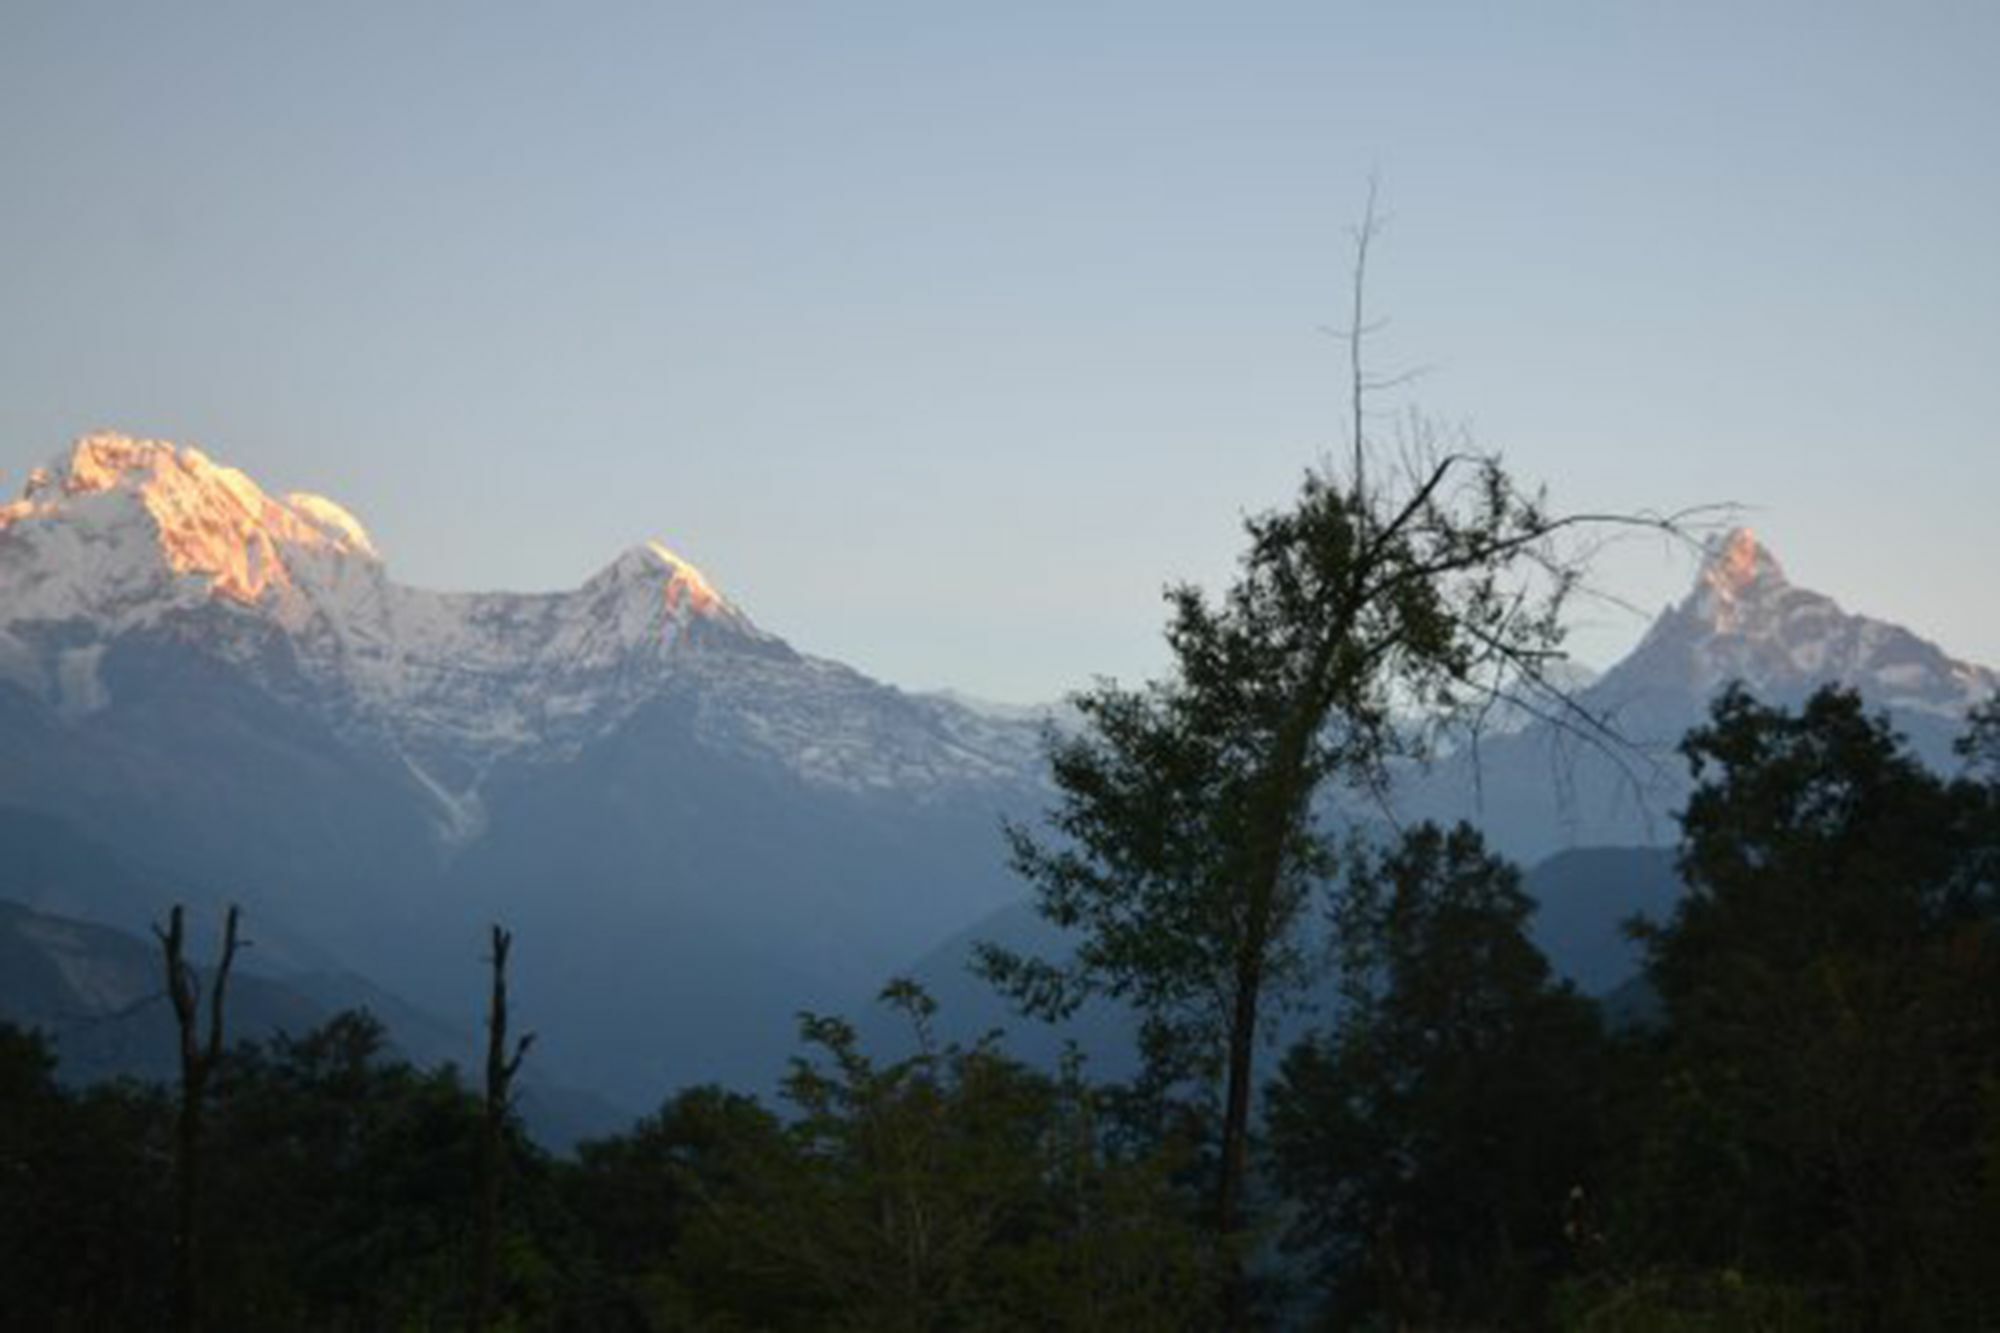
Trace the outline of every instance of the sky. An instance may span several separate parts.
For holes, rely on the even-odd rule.
[[[1004,3],[134,4],[0,0],[0,494],[93,428],[192,442],[274,489],[326,493],[360,516],[401,581],[447,589],[571,587],[636,541],[663,539],[770,631],[894,683],[1024,702],[1163,669],[1161,588],[1179,579],[1220,586],[1241,548],[1241,518],[1287,501],[1308,463],[1345,445],[1344,345],[1353,230],[1375,179],[1385,224],[1367,273],[1380,373],[1420,372],[1382,410],[1415,410],[1502,456],[1561,509],[1662,510],[1735,502],[1796,580],[1936,639],[1959,656],[2000,665],[2000,521],[2000,7],[1989,4]],[[1647,540],[1602,554],[1594,579],[1625,603],[1580,606],[1571,644],[1580,660],[1608,665],[1694,577],[1689,553]]]

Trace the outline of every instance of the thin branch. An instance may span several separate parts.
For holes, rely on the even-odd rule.
[[[238,933],[240,908],[232,903],[226,911],[223,949],[212,984],[210,1003],[210,1023],[206,1060],[211,1067],[220,1060],[223,1047],[225,993],[239,945]]]
[[[1405,386],[1427,377],[1435,373],[1436,367],[1426,364],[1416,366],[1401,372],[1378,378],[1368,378],[1360,382],[1363,389],[1369,393],[1378,393]]]
[[[1379,179],[1371,172],[1362,221],[1355,232],[1352,277],[1352,315],[1348,340],[1349,357],[1352,463],[1352,488],[1357,507],[1366,507],[1365,467],[1366,439],[1364,416],[1365,403],[1370,390],[1365,371],[1363,347],[1369,331],[1365,313],[1366,275],[1370,248],[1379,226],[1377,208]]]

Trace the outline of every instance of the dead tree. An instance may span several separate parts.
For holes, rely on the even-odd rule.
[[[512,934],[495,923],[491,929],[492,951],[490,958],[492,973],[489,1007],[483,1129],[479,1166],[479,1197],[476,1235],[475,1290],[467,1327],[474,1333],[485,1333],[495,1308],[500,1226],[501,1184],[504,1164],[506,1120],[512,1105],[514,1079],[534,1038],[532,1032],[520,1036],[509,1053],[506,969]]]
[[[171,1327],[182,1333],[192,1333],[199,1325],[199,1207],[201,1126],[208,1084],[220,1060],[223,1048],[225,991],[239,943],[239,908],[232,904],[226,912],[222,951],[209,989],[206,1039],[202,1038],[200,1021],[201,991],[193,967],[185,960],[184,908],[177,904],[171,909],[166,930],[153,926],[163,950],[167,992],[178,1027],[180,1082],[173,1164],[174,1213]]]

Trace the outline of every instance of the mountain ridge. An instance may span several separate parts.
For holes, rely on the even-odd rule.
[[[1685,688],[1709,694],[1736,680],[1761,694],[1789,698],[1826,683],[1843,682],[1872,695],[1880,706],[1955,718],[2000,688],[2000,674],[1956,658],[1902,626],[1845,610],[1833,597],[1792,584],[1777,559],[1749,528],[1737,528],[1713,545],[1689,595],[1660,614],[1636,647],[1593,686],[1608,695],[1673,676]]]
[[[1399,811],[1408,817],[1479,822],[1495,847],[1529,864],[1566,849],[1601,845],[1656,846],[1670,840],[1676,815],[1690,788],[1677,747],[1688,731],[1706,722],[1714,695],[1734,681],[1773,706],[1797,706],[1823,685],[1857,689],[1870,707],[1884,711],[1926,762],[1948,769],[1967,710],[2000,692],[2000,673],[1959,659],[1900,625],[1847,611],[1830,596],[1791,583],[1777,557],[1745,526],[1712,540],[1687,594],[1661,611],[1629,654],[1572,693],[1562,716],[1539,718],[1446,759],[1427,771],[1406,773]]]
[[[0,672],[74,720],[104,707],[103,651],[116,637],[139,630],[198,640],[272,692],[317,713],[347,740],[368,746],[406,767],[445,844],[463,844],[485,827],[481,788],[496,763],[563,761],[611,730],[675,675],[707,675],[721,695],[745,677],[759,677],[758,689],[853,696],[874,684],[850,669],[796,652],[725,599],[698,568],[656,540],[628,548],[576,588],[561,592],[431,592],[395,582],[358,518],[336,502],[310,494],[273,499],[244,474],[170,443],[106,433],[81,438],[66,458],[33,473],[20,499],[0,509]],[[919,760],[905,744],[885,768],[883,734],[811,736],[787,707],[755,720],[740,707],[717,713],[710,726],[733,744],[763,748],[809,781],[851,787],[1008,781],[1029,750],[1020,726],[989,713],[927,698],[906,709],[911,724],[929,723],[935,742]]]
[[[574,590],[554,593],[433,593],[396,584],[358,518],[331,501],[274,500],[243,475],[175,445],[98,435],[34,478],[0,525],[0,802],[52,817],[120,853],[200,911],[239,901],[258,930],[312,943],[335,961],[432,1013],[458,1013],[479,990],[477,943],[496,919],[519,933],[517,991],[559,1076],[641,1110],[674,1083],[722,1079],[746,1086],[781,1070],[800,1006],[829,1007],[1018,891],[1004,868],[999,821],[1028,813],[1040,788],[1037,725],[897,689],[763,632],[666,546],[629,547]],[[92,921],[134,931],[156,912],[160,894],[112,880],[51,885],[52,900]]]
[[[121,436],[89,436],[0,511],[0,803],[64,821],[149,875],[40,884],[26,900],[134,931],[170,892],[204,911],[237,900],[272,937],[298,941],[432,1013],[459,1013],[480,988],[477,942],[494,919],[517,930],[520,1006],[547,1040],[536,1049],[563,1079],[642,1109],[668,1087],[707,1079],[760,1087],[784,1067],[801,1007],[842,1012],[953,934],[1023,896],[1007,865],[1001,819],[1033,819],[1050,798],[1042,730],[1073,715],[901,690],[802,651],[750,621],[698,570],[659,544],[634,545],[568,592],[443,594],[396,584],[358,517],[322,496],[275,497],[200,452]],[[1577,703],[1664,756],[1705,710],[1724,673],[1749,672],[1783,704],[1848,673],[1947,756],[1957,708],[1995,680],[1913,635],[1792,585],[1752,534],[1719,542],[1689,595],[1663,613],[1631,657],[1571,690]],[[1408,777],[1401,815],[1482,822],[1494,847],[1529,865],[1570,846],[1661,842],[1685,780],[1639,790],[1599,756],[1554,756],[1560,736],[1533,720],[1481,743],[1482,782],[1445,763]],[[167,530],[187,537],[178,554],[159,545]],[[172,493],[140,493],[163,474]]]

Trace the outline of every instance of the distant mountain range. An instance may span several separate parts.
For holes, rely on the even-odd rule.
[[[170,1083],[178,1077],[176,1028],[161,980],[161,954],[156,944],[119,930],[28,909],[16,902],[0,900],[0,1017],[45,1034],[53,1041],[63,1080],[80,1085],[107,1078],[132,1077]],[[279,979],[246,970],[232,977],[226,1009],[228,1041],[267,1040],[282,1034],[300,1035],[345,1009],[367,1009],[391,1032],[396,1053],[424,1068],[450,1062],[467,1071],[478,1069],[479,1039],[472,1027],[448,1025],[351,973],[297,973]],[[525,1070],[520,1106],[530,1128],[543,1143],[557,1147],[622,1129],[630,1116],[605,1099],[552,1082],[541,1070]]]
[[[1000,816],[1030,816],[1048,802],[1037,710],[994,710],[951,695],[910,694],[802,652],[756,624],[690,563],[657,542],[628,550],[573,592],[440,594],[396,583],[359,520],[321,496],[274,496],[195,449],[97,434],[31,475],[19,500],[0,507],[0,830],[9,862],[45,873],[0,874],[0,899],[140,937],[169,901],[245,904],[259,967],[275,985],[328,974],[361,977],[410,1007],[471,1030],[479,1021],[484,923],[502,919],[516,930],[516,1006],[548,1075],[644,1111],[673,1087],[710,1078],[763,1088],[782,1070],[800,1008],[851,1008],[883,980],[1022,896],[1003,865]],[[1639,748],[1606,758],[1544,723],[1518,719],[1481,747],[1478,783],[1460,759],[1407,782],[1401,814],[1478,817],[1501,848],[1532,862],[1572,846],[1668,842],[1684,781],[1666,752],[1728,678],[1787,701],[1830,679],[1855,683],[1940,759],[1966,708],[2000,682],[1893,625],[1847,614],[1826,597],[1792,587],[1756,539],[1741,532],[1716,547],[1687,600],[1665,612],[1629,658],[1576,692],[1577,705],[1612,720]]]
[[[1531,935],[1556,972],[1587,995],[1609,997],[1638,976],[1643,952],[1625,928],[1633,917],[1665,920],[1682,892],[1669,849],[1657,847],[1592,847],[1560,851],[1525,872],[1523,888],[1537,904]],[[1093,1076],[1122,1079],[1136,1072],[1136,1023],[1111,1002],[1095,999],[1059,1027],[1023,1022],[972,968],[975,946],[988,941],[1022,954],[1052,958],[1063,956],[1071,945],[1063,932],[1039,916],[1028,902],[1015,902],[968,926],[910,966],[907,973],[939,1002],[933,1030],[943,1039],[970,1042],[999,1029],[1005,1049],[1021,1058],[1053,1067],[1071,1042],[1088,1057]],[[909,1051],[914,1045],[908,1023],[880,1007],[858,1014],[860,1030],[878,1050]],[[1330,997],[1325,991],[1305,996],[1302,1008],[1279,1019],[1288,1040],[1326,1022]]]
[[[798,1007],[843,1004],[956,928],[1018,894],[1001,864],[998,816],[1037,803],[1036,725],[938,697],[908,694],[792,648],[751,622],[688,563],[657,544],[625,552],[573,593],[436,595],[395,583],[359,522],[330,500],[273,495],[193,449],[100,434],[32,475],[20,500],[0,508],[0,804],[57,821],[133,868],[124,882],[79,877],[39,886],[26,902],[139,933],[168,897],[244,904],[264,965],[281,971],[350,966],[428,1010],[477,1022],[484,923],[504,919],[515,929],[518,1007],[543,1032],[536,1059],[639,1110],[684,1081],[770,1079],[791,1047]]]

